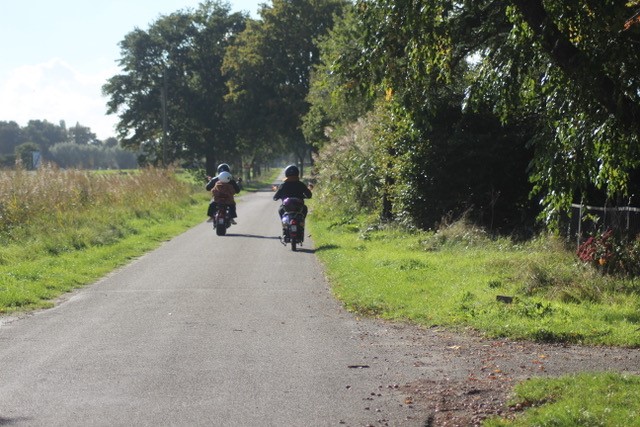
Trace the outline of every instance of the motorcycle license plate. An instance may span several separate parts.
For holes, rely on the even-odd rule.
[[[290,224],[290,231],[293,232],[297,232],[297,225],[292,224],[291,226]]]

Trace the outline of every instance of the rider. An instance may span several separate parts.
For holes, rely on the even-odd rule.
[[[210,176],[208,182],[204,188],[208,191],[212,191],[214,187],[219,180],[220,174],[224,172],[229,173],[230,179],[229,183],[232,186],[236,193],[240,193],[240,188],[237,182],[235,181],[230,173],[230,169],[229,165],[225,163],[221,163],[218,167],[216,172],[219,174],[212,178]],[[209,218],[206,222],[212,222],[215,215],[216,207],[214,198],[212,198],[210,204],[208,208],[207,214]],[[231,208],[231,212],[232,224],[236,224],[235,218],[237,218],[236,207],[234,202]]]
[[[237,223],[232,219],[236,217],[236,206],[234,198],[235,189],[230,182],[232,178],[231,173],[224,171],[218,175],[218,180],[212,189],[213,201],[212,203],[214,212],[217,207],[217,204],[221,204],[228,205],[232,225]]]
[[[212,178],[208,177],[209,180],[205,187],[207,191],[211,191],[218,179],[218,176]],[[222,172],[229,172],[230,174],[230,169],[229,165],[225,163],[221,163],[217,168],[217,173],[218,175]],[[236,192],[239,193],[241,189],[236,181],[232,178],[230,182],[233,186]]]
[[[312,193],[308,187],[299,178],[299,170],[297,166],[293,165],[288,165],[285,170],[285,178],[284,183],[280,184],[276,192],[273,197],[274,200],[283,200],[289,197],[295,197],[301,199],[312,197]],[[285,210],[283,205],[281,205],[278,212],[281,218],[284,214]],[[303,204],[303,215],[306,217],[308,210],[307,206]]]

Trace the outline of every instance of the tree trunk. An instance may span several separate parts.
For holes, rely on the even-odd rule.
[[[212,148],[206,152],[205,157],[205,170],[207,175],[210,176],[215,176],[217,173],[217,168],[215,156]]]
[[[384,181],[384,186],[382,190],[382,196],[381,219],[384,222],[393,220],[393,204],[391,199],[390,190],[394,184],[394,180],[390,172],[394,166],[390,160],[386,166]],[[396,151],[391,147],[387,147],[387,153],[390,157],[392,159],[396,157]]]

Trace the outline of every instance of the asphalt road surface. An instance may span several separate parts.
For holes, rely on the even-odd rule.
[[[429,370],[409,355],[410,350],[385,323],[361,320],[344,311],[333,298],[317,259],[311,238],[296,253],[281,244],[278,238],[281,230],[272,193],[266,191],[245,196],[238,201],[238,222],[225,237],[216,236],[211,224],[204,222],[96,283],[65,296],[55,308],[16,318],[0,318],[0,426],[364,426],[369,425],[424,426],[427,411],[412,404],[400,386]]]

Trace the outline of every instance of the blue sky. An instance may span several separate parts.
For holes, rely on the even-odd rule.
[[[64,120],[68,128],[78,123],[90,127],[100,140],[115,135],[114,127],[117,117],[105,115],[107,99],[101,95],[101,87],[108,78],[118,73],[117,61],[120,57],[119,43],[127,33],[137,28],[145,30],[160,17],[182,9],[195,8],[200,4],[199,0],[25,0],[21,1],[2,1],[0,17],[0,121],[15,121],[23,127],[31,119],[47,120],[56,124]],[[270,2],[263,0],[230,0],[231,10],[236,11],[246,11],[256,18],[259,4]]]

